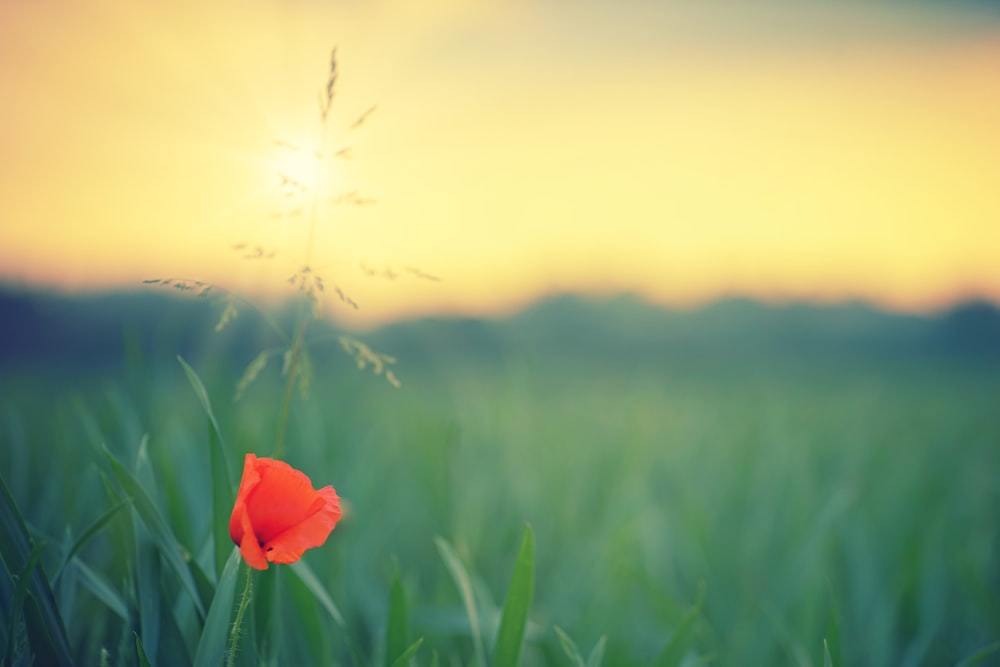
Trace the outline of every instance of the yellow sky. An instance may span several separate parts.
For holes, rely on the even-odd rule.
[[[312,266],[362,306],[356,313],[328,304],[348,324],[370,324],[410,314],[503,311],[551,291],[601,292],[637,291],[660,303],[689,304],[732,293],[778,298],[863,298],[897,308],[920,309],[963,295],[1000,295],[1000,14],[903,4],[567,0],[458,2],[174,2],[39,0],[0,7],[0,279],[74,289],[136,285],[146,278],[190,277],[247,292],[282,291],[287,277],[304,263],[313,202],[317,202]],[[320,129],[316,100],[335,44],[340,70],[326,150],[351,146],[351,159],[325,160],[318,185],[289,197],[276,172],[310,181]],[[330,199],[353,190],[376,205],[335,206]],[[236,243],[262,246],[274,259],[247,260]],[[378,108],[356,131],[348,126],[373,104]],[[443,280],[420,280],[409,266]]]

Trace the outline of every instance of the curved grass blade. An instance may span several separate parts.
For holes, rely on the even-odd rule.
[[[227,547],[231,542],[228,523],[232,508],[235,499],[224,446],[220,437],[213,428],[209,434],[210,444],[209,448],[212,479],[213,525],[213,546],[215,565],[215,577],[221,576],[227,557]]]
[[[606,636],[602,636],[595,645],[588,657],[586,667],[600,667],[603,663],[604,657],[606,650],[607,640]]]
[[[1000,651],[1000,641],[996,641],[986,646],[967,658],[958,663],[955,667],[973,667],[982,663],[990,656]]]
[[[364,664],[362,654],[351,633],[347,632],[347,626],[342,614],[319,579],[306,561],[300,560],[288,566],[291,570],[301,581],[340,628],[345,631],[343,635],[356,664]]]
[[[216,667],[225,664],[225,653],[230,634],[230,622],[233,612],[236,584],[241,560],[238,548],[233,548],[224,568],[211,603],[193,663],[194,667]]]
[[[41,569],[34,566],[24,580],[28,595],[24,609],[25,624],[33,647],[39,652],[35,657],[37,664],[72,665],[73,662],[64,623],[60,615],[50,586]],[[0,556],[10,572],[18,571],[27,572],[27,566],[36,548],[32,544],[25,522],[4,480],[0,475]]]
[[[423,637],[419,638],[412,644],[395,660],[391,663],[390,667],[405,667],[411,658],[416,654],[423,642]]]
[[[158,655],[161,620],[161,613],[164,607],[163,598],[160,588],[161,572],[161,558],[155,541],[151,538],[137,514],[133,512],[135,547],[135,561],[134,565],[135,591],[138,605],[140,630],[144,643],[152,655]]]
[[[830,614],[827,625],[826,632],[824,639],[824,662],[829,655],[829,667],[838,667],[842,664],[841,657],[838,616],[839,616],[834,589],[830,579],[826,579],[827,587],[830,600]]]
[[[219,434],[221,441],[221,430],[215,417],[207,391],[203,383],[200,378],[190,365],[179,355],[176,356],[184,371],[198,399],[210,420],[212,426],[216,433]]]
[[[134,632],[133,633],[135,640],[138,661],[139,667],[152,667],[145,650],[139,635]]]
[[[291,564],[290,568],[315,597],[320,604],[340,627],[346,630],[346,623],[340,611],[318,578],[305,561],[301,560]]]
[[[571,638],[558,626],[553,626],[556,633],[563,651],[576,667],[587,667],[578,648]]]
[[[408,618],[408,609],[405,590],[400,573],[397,566],[390,589],[390,597],[389,612],[386,635],[386,665],[392,665],[407,652]]]
[[[435,544],[459,591],[463,601],[469,621],[471,634],[477,663],[480,667],[486,667],[487,663],[473,590],[468,574],[454,550],[448,542],[440,537],[435,537]]]
[[[104,527],[117,513],[122,508],[127,504],[123,501],[119,501],[92,523],[75,542],[67,552],[58,568],[52,577],[53,584],[57,580],[66,566],[86,543],[100,532]]]
[[[530,524],[526,524],[514,571],[505,601],[497,638],[493,653],[493,667],[514,667],[518,665],[523,644],[533,596],[535,551],[533,532]]]
[[[230,542],[228,527],[228,520],[234,500],[234,489],[229,473],[230,469],[223,437],[206,389],[199,376],[179,354],[177,358],[183,368],[188,379],[209,420],[209,450],[212,485],[213,546],[216,577],[220,576],[227,561],[228,546]]]
[[[654,663],[655,667],[678,667],[686,653],[694,627],[696,621],[700,615],[704,597],[704,583],[699,588],[698,596],[695,603],[683,616],[679,624]]]
[[[205,618],[205,609],[190,570],[182,555],[182,548],[155,504],[132,474],[123,466],[105,446],[104,451],[116,478],[130,499],[132,505],[135,509],[165,561],[178,577],[182,585],[187,590],[200,617]]]
[[[7,653],[3,665],[13,665],[16,657],[15,650],[19,643],[17,640],[19,623],[25,614],[25,600],[30,582],[41,555],[42,545],[35,545],[28,557],[27,563],[17,576],[17,581],[12,595],[9,621]]]
[[[81,584],[86,588],[99,600],[103,603],[126,623],[130,622],[128,606],[124,598],[96,572],[80,560],[78,559],[73,562],[73,566],[80,578]]]

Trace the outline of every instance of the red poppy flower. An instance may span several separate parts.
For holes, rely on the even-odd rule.
[[[259,458],[249,452],[246,456],[242,479],[230,521],[230,534],[248,565],[256,569],[267,570],[267,563],[292,563],[297,561],[305,550],[322,545],[340,518],[341,512],[339,497],[331,485],[315,491],[308,476],[283,462],[268,458]]]

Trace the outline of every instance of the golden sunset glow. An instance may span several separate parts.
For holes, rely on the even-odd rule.
[[[85,4],[51,1],[0,5],[0,147],[0,279],[70,289],[138,286],[146,278],[191,278],[254,293],[282,293],[289,275],[308,263],[362,306],[351,312],[330,292],[329,310],[349,325],[368,325],[414,314],[504,312],[550,292],[609,293],[634,290],[659,303],[686,305],[733,293],[772,299],[865,299],[896,308],[923,310],[966,296],[1000,297],[1000,13],[939,5],[749,2],[461,2],[288,3],[139,4],[114,0]],[[335,45],[340,73],[325,141],[316,107]]]

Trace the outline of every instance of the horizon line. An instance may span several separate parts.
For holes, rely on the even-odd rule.
[[[833,309],[849,306],[861,306],[883,314],[934,318],[973,304],[984,304],[1000,311],[1000,296],[993,296],[983,290],[958,290],[948,298],[936,300],[918,307],[891,304],[869,296],[855,295],[762,294],[749,290],[725,290],[694,298],[656,299],[638,289],[621,288],[616,290],[556,289],[542,290],[530,297],[490,308],[468,308],[454,303],[401,311],[394,315],[371,318],[352,318],[347,311],[336,297],[328,298],[324,304],[322,319],[348,330],[361,332],[372,331],[387,326],[423,320],[448,319],[504,320],[550,302],[566,299],[602,304],[622,299],[631,299],[649,308],[674,313],[693,313],[725,303],[744,302],[767,308],[777,309],[804,306]],[[35,284],[0,278],[0,295],[22,295],[74,299],[151,295],[195,301],[201,300],[197,294],[170,286],[140,282],[132,285],[96,286],[74,286]],[[227,288],[213,286],[219,294],[230,293],[250,306],[268,308],[283,308],[301,298],[297,293],[242,294]]]

